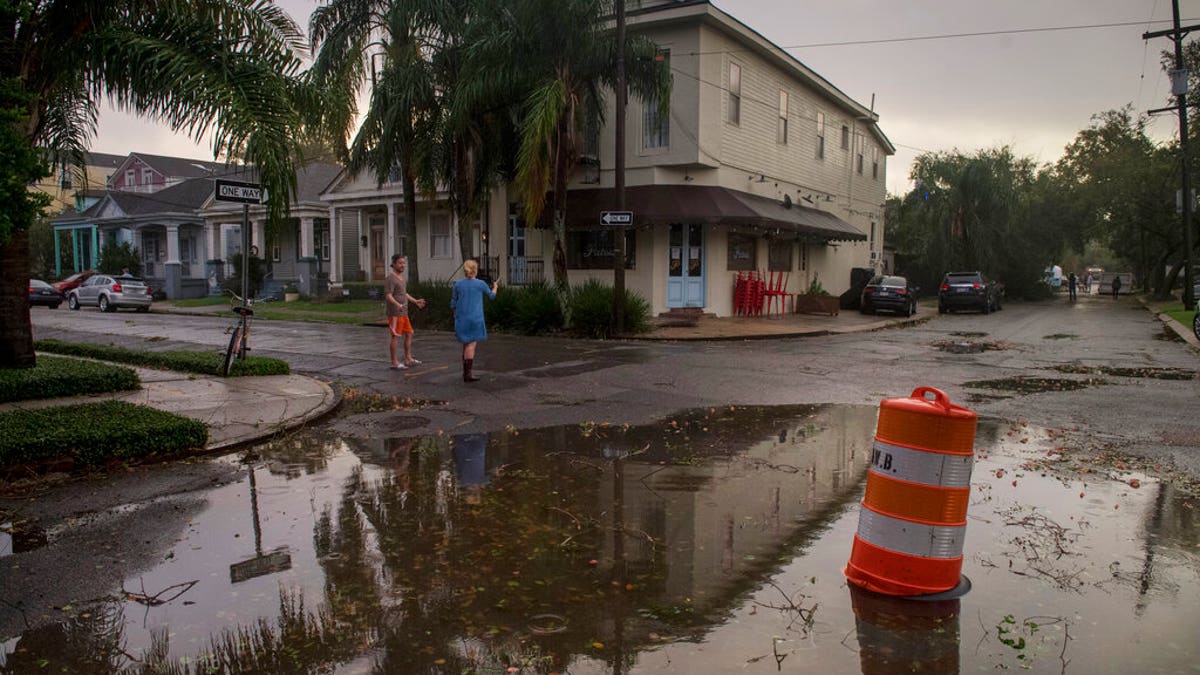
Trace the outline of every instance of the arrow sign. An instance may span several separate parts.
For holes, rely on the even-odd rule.
[[[263,196],[263,188],[258,184],[232,181],[217,179],[215,183],[214,201],[233,202],[247,204],[261,204]]]
[[[633,214],[631,211],[601,211],[600,222],[605,225],[628,225],[632,224]]]

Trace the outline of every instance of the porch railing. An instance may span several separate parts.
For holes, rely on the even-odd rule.
[[[508,285],[523,286],[545,281],[545,260],[541,257],[509,257],[506,281]]]

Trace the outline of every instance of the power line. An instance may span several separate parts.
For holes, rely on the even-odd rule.
[[[1135,26],[1144,26],[1155,23],[1172,23],[1169,21],[1135,21],[1064,26],[1040,27],[971,32],[889,38],[801,44],[778,47],[784,50],[833,47],[899,43],[1006,35],[1072,31]],[[720,50],[709,52],[691,52],[687,55],[721,54],[749,51],[745,49],[737,50]],[[1187,19],[1187,21],[1194,21],[1198,19]]]

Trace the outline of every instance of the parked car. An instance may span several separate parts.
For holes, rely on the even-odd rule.
[[[31,279],[28,286],[29,292],[29,302],[31,306],[40,305],[48,306],[52,309],[56,309],[61,305],[63,298],[61,294],[52,286],[44,281]]]
[[[68,293],[67,298],[68,306],[73,310],[77,310],[84,306],[96,306],[105,312],[115,311],[120,307],[134,307],[140,312],[149,311],[152,301],[152,290],[141,278],[129,276],[115,277],[101,274],[93,276],[81,285]]]
[[[62,280],[52,284],[57,291],[64,296],[71,290],[78,287],[88,279],[96,274],[93,270],[86,270],[85,271],[74,274]]]
[[[871,279],[864,288],[861,295],[860,308],[861,313],[875,313],[880,310],[886,310],[907,316],[915,315],[917,308],[916,299],[917,287],[911,286],[906,278],[901,276],[877,275]]]
[[[945,313],[952,309],[976,309],[985,314],[1001,309],[1001,285],[988,279],[980,272],[953,272],[945,275],[939,289],[938,313]]]

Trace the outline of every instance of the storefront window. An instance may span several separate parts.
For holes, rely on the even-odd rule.
[[[756,247],[757,241],[755,237],[743,234],[730,233],[728,237],[728,271],[749,271],[757,269],[756,262]]]
[[[792,258],[793,242],[789,240],[785,240],[775,239],[768,242],[768,269],[771,271],[792,271]]]
[[[613,269],[614,229],[575,231],[567,232],[567,264],[569,269]],[[636,259],[635,232],[626,230],[626,269],[634,269]]]

